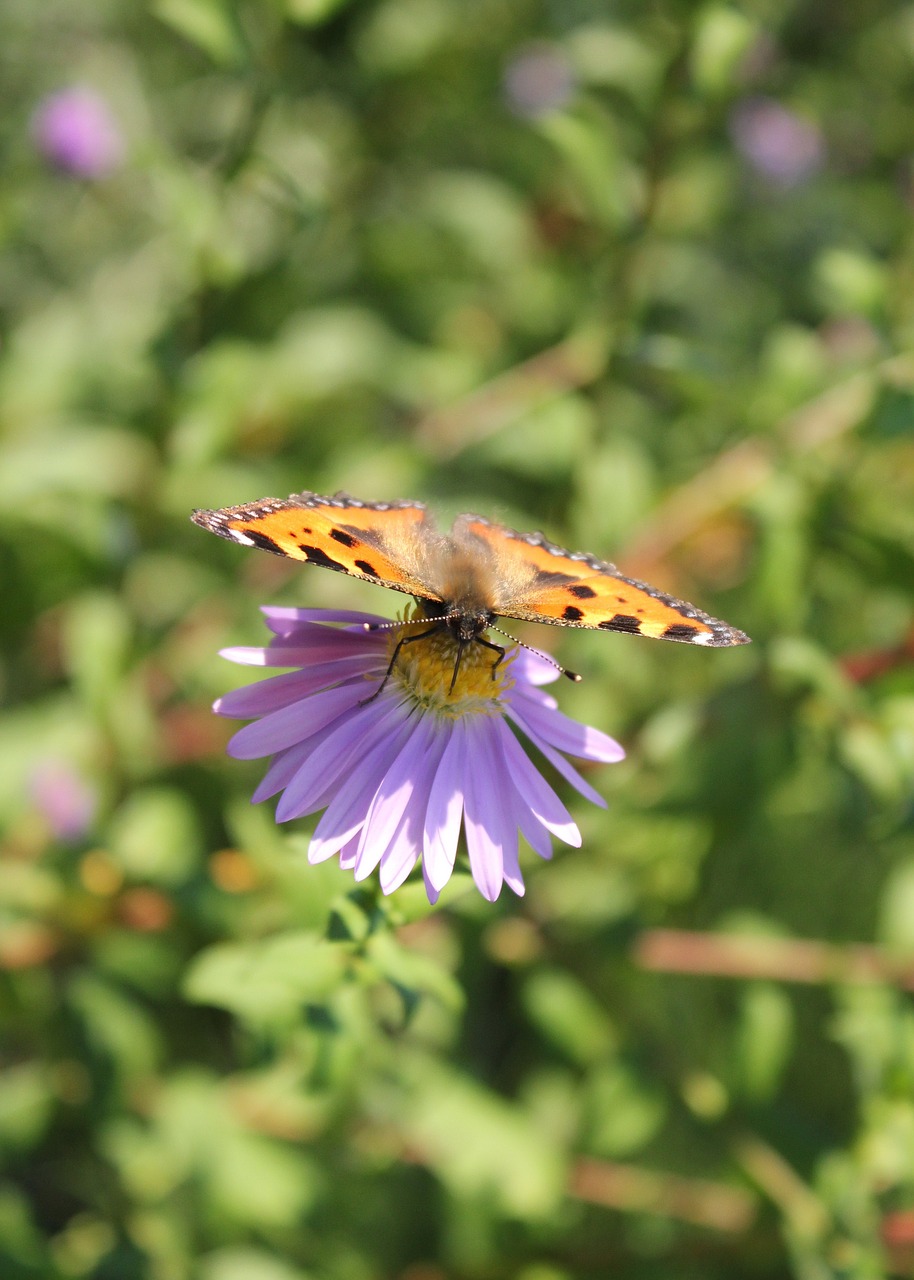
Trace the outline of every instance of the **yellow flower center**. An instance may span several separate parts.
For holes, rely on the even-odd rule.
[[[515,684],[509,673],[515,653],[510,648],[501,662],[496,652],[475,641],[466,642],[461,648],[451,629],[443,625],[431,634],[422,636],[421,632],[434,624],[435,619],[426,619],[420,606],[409,607],[404,621],[413,625],[390,630],[389,651],[391,658],[397,645],[405,639],[390,677],[422,707],[452,718],[474,713],[503,715],[501,695]]]

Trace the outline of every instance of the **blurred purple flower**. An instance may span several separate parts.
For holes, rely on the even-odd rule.
[[[745,100],[736,107],[730,118],[730,133],[736,147],[756,172],[776,185],[787,187],[796,185],[820,169],[825,159],[824,141],[818,127],[772,99],[758,97]]]
[[[74,844],[84,837],[90,829],[97,809],[97,797],[94,791],[68,762],[61,759],[46,759],[31,772],[28,789],[32,802],[47,822],[57,839]]]
[[[575,88],[574,74],[568,60],[558,47],[547,44],[529,45],[514,54],[506,66],[503,78],[503,91],[509,109],[519,116],[533,119],[565,106],[570,100]]]
[[[281,793],[275,817],[283,822],[324,810],[310,843],[309,859],[313,864],[334,856],[361,881],[379,867],[381,889],[388,894],[403,883],[421,857],[427,897],[434,904],[452,872],[463,828],[473,881],[486,899],[495,901],[504,882],[519,896],[525,891],[518,860],[518,830],[541,857],[551,857],[551,835],[577,847],[581,834],[559,797],[527,756],[511,725],[580,793],[599,806],[606,803],[560,752],[591,761],[614,762],[624,758],[623,748],[605,734],[567,718],[540,686],[557,678],[557,669],[539,654],[513,648],[492,677],[492,652],[474,643],[464,651],[454,690],[449,692],[457,647],[447,630],[402,649],[393,673],[377,696],[402,629],[365,630],[386,620],[365,613],[264,607],[273,638],[267,648],[231,648],[222,655],[237,663],[295,669],[225,695],[213,707],[220,715],[257,719],[234,734],[227,751],[237,759],[274,756],[253,798],[256,802]]]
[[[33,116],[31,130],[37,148],[50,163],[59,169],[74,176],[89,179],[101,178],[119,166],[123,159],[124,147],[122,136],[105,101],[91,89],[77,86],[58,91],[44,98]]]

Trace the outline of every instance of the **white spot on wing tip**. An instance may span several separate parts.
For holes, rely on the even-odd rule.
[[[241,531],[237,530],[229,530],[230,535],[233,540],[244,545],[252,546],[256,545],[253,539]]]
[[[712,632],[698,632],[694,638],[693,643],[706,646],[713,645],[715,638]]]

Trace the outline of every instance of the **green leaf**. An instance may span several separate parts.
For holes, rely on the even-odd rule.
[[[635,1073],[621,1064],[615,1063],[595,1071],[587,1080],[584,1096],[583,1136],[589,1151],[608,1157],[621,1158],[641,1150],[656,1134],[665,1118],[666,1110],[660,1093],[646,1087]]]
[[[7,1148],[29,1148],[36,1145],[50,1122],[55,1100],[46,1069],[39,1063],[25,1063],[6,1067],[0,1077],[0,1146]]]
[[[399,74],[411,69],[433,54],[449,37],[457,19],[456,11],[444,0],[385,0],[370,12],[359,35],[358,54],[368,71],[384,74]]]
[[[742,993],[736,1048],[738,1072],[744,1093],[756,1103],[776,1096],[794,1042],[794,1019],[792,1002],[785,992],[770,983],[753,983]]]
[[[821,298],[829,310],[838,312],[872,314],[879,311],[884,304],[889,283],[884,264],[861,252],[835,247],[823,252],[815,266],[816,279]]]
[[[626,228],[635,217],[643,197],[642,175],[623,153],[613,124],[606,118],[598,117],[590,113],[554,112],[537,119],[536,128],[553,146],[566,165],[588,214],[598,225],[615,230]]]
[[[484,1198],[504,1213],[521,1218],[539,1218],[555,1208],[564,1192],[564,1165],[558,1150],[527,1113],[472,1081],[438,1064],[429,1063],[415,1082],[406,1123],[409,1134],[427,1162],[457,1197]]]
[[[217,65],[227,67],[241,65],[245,59],[245,49],[230,0],[156,0],[152,10],[158,18],[204,52]]]
[[[16,510],[17,518],[53,527],[60,537],[68,534],[64,509],[56,502],[52,505],[48,496],[77,497],[82,504],[93,498],[128,497],[138,492],[154,471],[155,455],[148,443],[127,431],[70,421],[64,429],[39,428],[24,435],[13,435],[0,444],[0,523]]]
[[[542,970],[531,975],[524,984],[523,999],[528,1014],[541,1033],[573,1060],[584,1065],[605,1059],[616,1048],[616,1036],[610,1018],[583,984],[569,975],[556,970]]]
[[[429,995],[438,1000],[450,1011],[460,1011],[465,1001],[464,991],[454,977],[432,958],[403,946],[389,933],[379,932],[370,938],[365,949],[366,955],[384,978],[398,987],[405,996]]]
[[[131,641],[131,621],[122,601],[112,594],[98,592],[84,594],[70,604],[65,620],[64,639],[67,663],[75,686],[89,705],[95,709],[103,707],[112,696],[127,666]]]
[[[168,886],[176,886],[187,880],[200,865],[201,843],[196,814],[187,796],[177,789],[151,787],[134,791],[112,817],[109,830],[110,849],[128,877]]]
[[[564,43],[575,69],[584,83],[621,89],[641,106],[645,106],[652,100],[662,74],[662,51],[643,38],[633,29],[621,23],[613,24],[600,20],[573,28]]]
[[[309,1163],[301,1151],[259,1135],[225,1129],[221,1140],[215,1144],[208,1170],[208,1195],[216,1212],[234,1222],[262,1229],[291,1228],[298,1222],[312,1199],[316,1182]]]
[[[308,1274],[277,1255],[257,1248],[238,1246],[219,1249],[204,1256],[200,1262],[200,1280],[309,1280]]]
[[[284,10],[289,19],[304,26],[319,26],[326,22],[333,17],[342,9],[353,2],[353,0],[284,0]]]
[[[87,971],[76,975],[69,986],[69,1001],[81,1020],[85,1036],[92,1051],[108,1062],[122,1081],[127,1081],[152,1075],[161,1056],[162,1048],[159,1030],[139,1001],[130,998],[113,985]]]
[[[5,1183],[0,1186],[0,1260],[8,1270],[10,1277],[51,1275],[52,1271],[51,1262],[46,1250],[45,1239],[34,1220],[28,1199],[18,1188],[11,1184]]]
[[[882,889],[878,935],[883,944],[899,957],[914,955],[914,858],[907,856],[893,867]]]
[[[691,54],[691,67],[694,82],[701,93],[711,96],[722,94],[734,83],[741,63],[758,35],[758,25],[737,8],[720,4],[710,4],[701,12],[694,33]]]
[[[304,1006],[311,1002],[320,1002],[331,996],[344,979],[347,961],[346,952],[339,946],[306,932],[282,934],[262,941],[242,944],[224,943],[205,949],[189,967],[184,980],[185,995],[192,1001],[222,1007],[255,1024],[294,1020],[300,1017]]]

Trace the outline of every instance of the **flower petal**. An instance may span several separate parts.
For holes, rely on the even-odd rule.
[[[435,887],[431,882],[429,878],[427,868],[423,859],[422,870],[424,883],[428,900],[431,905],[435,905],[440,895],[440,890]]]
[[[542,825],[563,841],[576,847],[581,845],[580,833],[567,810],[553,789],[534,767],[509,728],[503,722],[497,722],[500,743],[504,760],[510,765],[510,772],[518,793]]]
[[[618,762],[625,757],[625,752],[619,743],[599,730],[571,719],[558,710],[546,710],[531,699],[521,697],[516,700],[514,705],[521,710],[526,721],[543,740],[562,751],[582,758],[608,763]]]
[[[428,879],[440,893],[450,877],[455,861],[464,803],[464,782],[466,774],[467,754],[466,730],[463,721],[453,721],[450,737],[438,766],[430,791],[423,837],[423,865],[426,869]]]
[[[224,716],[243,719],[261,716],[306,697],[315,691],[339,684],[344,680],[351,682],[356,677],[367,673],[370,668],[363,655],[348,655],[334,661],[268,678],[226,693],[213,704],[213,711]]]
[[[545,860],[552,860],[553,850],[549,832],[535,816],[512,785],[506,793],[506,802],[510,803],[514,819],[522,835],[536,854]]]
[[[511,673],[518,682],[536,686],[554,682],[561,673],[560,668],[551,660],[534,649],[518,649],[517,654],[512,663]]]
[[[391,764],[409,736],[412,727],[406,721],[398,730],[386,731],[378,742],[364,753],[354,759],[353,767],[330,802],[316,828],[309,847],[309,860],[316,862],[340,850],[346,842],[360,830],[366,819],[369,804]]]
[[[317,735],[276,754],[270,764],[263,778],[252,796],[252,803],[259,803],[271,797],[288,786],[299,769],[313,752],[320,747],[320,739]]]
[[[356,872],[356,880],[364,879],[380,862],[400,829],[404,816],[418,793],[426,800],[435,768],[443,750],[443,740],[439,749],[438,740],[444,735],[436,735],[434,718],[420,713],[413,717],[412,733],[385,776],[373,798],[359,840],[359,859]],[[421,828],[413,862],[421,851]]]
[[[357,860],[358,846],[358,838],[354,836],[340,851],[339,860],[341,869],[346,870],[352,870]]]
[[[509,716],[525,734],[536,748],[563,777],[585,798],[602,808],[607,808],[607,800],[589,784],[566,758],[556,751],[547,743],[515,712],[509,712]]]
[[[504,848],[512,839],[516,847],[516,827],[503,808],[501,796],[506,784],[510,785],[510,780],[503,776],[502,762],[491,748],[492,722],[489,717],[479,717],[469,736],[469,757],[467,762],[464,822],[470,866],[474,881],[482,894],[489,902],[498,899],[504,879]]]
[[[388,619],[363,611],[318,609],[275,606],[261,606],[261,610],[271,630],[281,634],[301,630],[303,624],[319,627],[327,633],[327,624],[368,624],[372,625],[386,623]]]
[[[380,863],[379,879],[382,891],[387,896],[404,883],[418,860],[421,849],[416,842],[414,833],[408,829],[407,819],[405,817]]]
[[[361,654],[369,667],[375,665],[380,669],[386,668],[387,640],[382,636],[374,636],[361,631],[332,630],[316,627],[309,631],[276,636],[267,647],[232,646],[220,651],[220,656],[241,665],[307,668],[318,662],[333,662],[349,654]]]
[[[305,816],[323,807],[331,799],[338,780],[346,776],[360,756],[385,739],[403,718],[402,706],[394,696],[362,707],[356,707],[342,717],[328,735],[315,734],[308,740],[315,744],[315,751],[307,753],[277,806],[276,819],[281,822]],[[319,767],[312,766],[312,755],[319,753]]]
[[[299,742],[331,724],[344,712],[358,707],[364,688],[361,683],[355,686],[350,684],[324,690],[271,713],[239,730],[231,739],[227,748],[229,755],[239,759],[251,759],[273,754]]]

